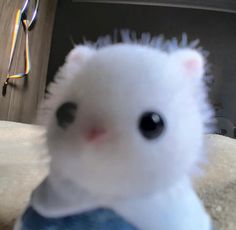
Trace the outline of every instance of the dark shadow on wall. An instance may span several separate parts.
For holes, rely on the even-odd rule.
[[[110,34],[111,36],[116,28],[118,30],[127,28],[135,31],[139,34],[142,32],[149,32],[153,35],[163,34],[167,38],[175,37],[181,38],[183,32],[187,33],[189,40],[200,39],[200,45],[205,49],[210,51],[209,61],[211,65],[211,71],[215,78],[215,81],[211,95],[212,102],[222,104],[222,109],[217,111],[217,115],[225,117],[229,119],[236,125],[236,42],[236,14],[192,9],[185,9],[166,7],[131,5],[109,4],[81,3],[75,3],[71,0],[61,0],[58,4],[49,65],[47,83],[51,82],[54,75],[58,68],[64,61],[65,56],[73,47],[72,39],[76,43],[82,43],[84,38],[94,41],[100,36]]]

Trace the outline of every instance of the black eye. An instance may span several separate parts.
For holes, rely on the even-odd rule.
[[[67,102],[63,104],[58,108],[58,109],[56,113],[57,122],[60,127],[65,129],[66,128],[72,123],[74,122],[77,108],[77,105],[75,103],[71,102]]]
[[[145,138],[150,140],[153,139],[157,138],[163,131],[164,129],[164,122],[162,118],[158,113],[152,112],[145,112],[141,117],[139,123],[139,129],[142,134]]]

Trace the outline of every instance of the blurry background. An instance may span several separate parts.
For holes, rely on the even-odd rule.
[[[168,39],[174,37],[181,39],[182,33],[186,33],[190,41],[200,38],[200,45],[210,53],[209,60],[214,81],[210,94],[211,102],[215,108],[219,128],[217,132],[228,136],[235,137],[236,113],[236,70],[236,0],[230,0],[111,0],[40,0],[38,19],[34,29],[29,35],[32,66],[32,70],[28,78],[11,81],[14,87],[9,87],[5,97],[0,95],[0,120],[16,121],[26,123],[33,123],[37,107],[44,95],[46,86],[51,82],[59,66],[63,64],[65,56],[73,47],[73,43],[81,43],[85,39],[95,42],[99,36],[113,35],[115,30],[128,29],[136,31],[138,36],[143,32],[149,32],[154,36],[163,34]],[[16,11],[22,6],[25,0],[16,0],[14,1],[0,1],[0,32],[1,36],[0,43],[0,88],[3,84],[7,73],[7,67],[9,58]],[[12,74],[24,70],[24,34],[21,30],[13,64]],[[31,5],[35,2],[30,0]]]
[[[227,9],[208,10],[184,8],[134,4],[87,3],[78,0],[70,1],[62,0],[58,2],[49,64],[47,80],[47,84],[52,80],[54,75],[58,68],[63,62],[65,56],[73,46],[72,42],[79,43],[83,42],[83,39],[94,41],[99,37],[105,35],[113,35],[115,29],[128,29],[136,31],[138,36],[142,32],[149,32],[153,35],[158,35],[162,34],[168,39],[174,37],[181,38],[183,31],[187,34],[190,41],[200,38],[200,45],[211,54],[209,56],[209,61],[211,68],[211,73],[214,77],[214,83],[210,95],[211,101],[215,108],[217,117],[219,124],[219,133],[233,137],[235,136],[234,126],[236,125],[236,24],[236,15],[233,11],[234,6],[236,10],[236,3],[233,5],[233,1],[228,1]],[[194,1],[196,6],[200,6],[199,4],[206,6],[209,1]],[[221,7],[221,1],[215,1],[216,6]],[[135,1],[138,2],[151,2],[149,1]],[[174,2],[182,2],[180,1],[171,1]]]
[[[32,70],[27,78],[24,78],[10,81],[11,86],[7,87],[7,93],[5,97],[2,96],[2,89],[7,75],[14,29],[15,28],[17,11],[22,8],[26,0],[0,0],[0,79],[0,120],[15,121],[27,123],[33,123],[38,104],[41,100],[44,94],[48,64],[51,42],[52,33],[54,22],[57,0],[40,0],[39,9],[35,25],[32,31],[29,31],[29,46],[31,54],[31,62]],[[10,74],[22,73],[25,68],[25,59],[24,55],[25,47],[25,39],[26,37],[21,23],[20,27],[11,69]],[[29,1],[28,15],[28,19],[32,17],[35,1]]]

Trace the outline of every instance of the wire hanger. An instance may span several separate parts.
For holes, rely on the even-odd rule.
[[[21,9],[18,9],[16,14],[14,28],[13,34],[12,41],[10,56],[6,80],[4,83],[2,91],[2,95],[5,96],[7,92],[7,87],[10,79],[17,79],[26,77],[29,75],[31,68],[30,54],[29,45],[29,31],[32,30],[37,18],[37,15],[39,7],[39,0],[35,0],[35,5],[33,13],[30,20],[29,18],[28,20],[28,10],[30,1],[29,0],[25,0],[25,1]],[[10,72],[12,65],[14,55],[19,32],[19,30],[21,23],[22,23],[25,34],[25,71],[22,73],[18,73],[11,75]]]

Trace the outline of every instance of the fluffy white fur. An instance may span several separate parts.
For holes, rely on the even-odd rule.
[[[203,136],[206,131],[206,125],[211,122],[212,113],[207,101],[207,94],[204,82],[204,57],[197,51],[190,48],[180,48],[167,52],[149,45],[131,44],[117,44],[99,48],[78,46],[68,55],[65,65],[60,69],[56,79],[59,85],[52,84],[53,95],[44,104],[50,111],[46,124],[48,129],[48,144],[51,157],[51,169],[49,177],[33,194],[31,203],[40,213],[46,216],[60,216],[86,210],[100,206],[107,206],[112,208],[142,230],[198,230],[210,230],[210,222],[208,216],[194,192],[189,181],[190,173],[202,157],[203,149]],[[165,129],[162,135],[154,140],[146,140],[141,134],[138,128],[138,120],[145,111],[158,111],[165,120]],[[73,124],[65,130],[57,126],[55,115],[58,106],[67,101],[75,102],[78,106],[76,118]],[[108,136],[107,140],[97,144],[89,143],[84,137],[85,131],[95,126],[106,128]],[[41,110],[41,116],[45,110]]]

